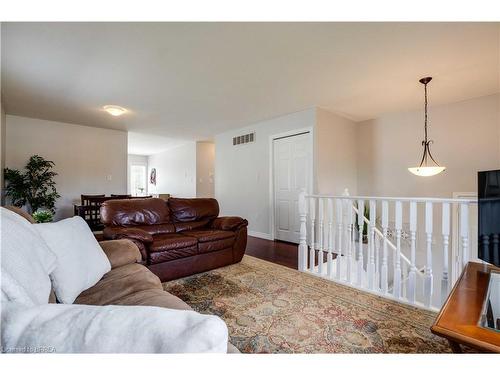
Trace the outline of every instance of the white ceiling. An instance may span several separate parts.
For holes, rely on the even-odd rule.
[[[500,28],[498,23],[187,23],[3,23],[2,28],[2,92],[7,113],[11,114],[183,139],[202,140],[229,129],[241,127],[257,121],[315,106],[319,106],[355,120],[374,118],[384,113],[421,108],[423,91],[418,79],[427,75],[435,76],[429,88],[431,105],[452,102],[499,92],[499,42]],[[130,111],[122,117],[112,117],[100,109],[105,104],[118,104]]]

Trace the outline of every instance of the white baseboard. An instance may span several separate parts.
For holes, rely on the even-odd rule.
[[[254,231],[248,231],[248,235],[250,236],[259,238],[268,240],[272,240],[272,236],[270,234]]]

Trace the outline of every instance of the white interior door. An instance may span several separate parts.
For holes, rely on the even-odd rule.
[[[302,189],[309,191],[310,187],[312,171],[312,140],[310,132],[274,139],[273,142],[274,205],[275,239],[297,243],[299,242],[299,225],[298,200],[299,194]]]

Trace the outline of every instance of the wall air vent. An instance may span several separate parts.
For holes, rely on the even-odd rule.
[[[233,146],[250,143],[255,141],[255,132],[253,132],[251,133],[239,136],[237,136],[233,138]]]

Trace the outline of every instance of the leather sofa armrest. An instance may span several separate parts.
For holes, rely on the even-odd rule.
[[[240,228],[248,225],[248,221],[247,220],[240,217],[232,216],[229,216],[225,217],[219,217],[213,220],[211,224],[211,228],[213,229],[220,230],[236,230]]]
[[[105,239],[109,240],[126,239],[136,240],[141,242],[145,244],[153,243],[153,238],[151,234],[143,230],[135,228],[111,227],[106,227],[103,231],[103,235]]]
[[[123,266],[129,264],[137,263],[142,261],[142,257],[138,247],[135,243],[130,240],[124,239],[119,240],[113,240],[103,241],[99,242],[100,245],[107,257],[110,262],[111,268],[115,268]]]

